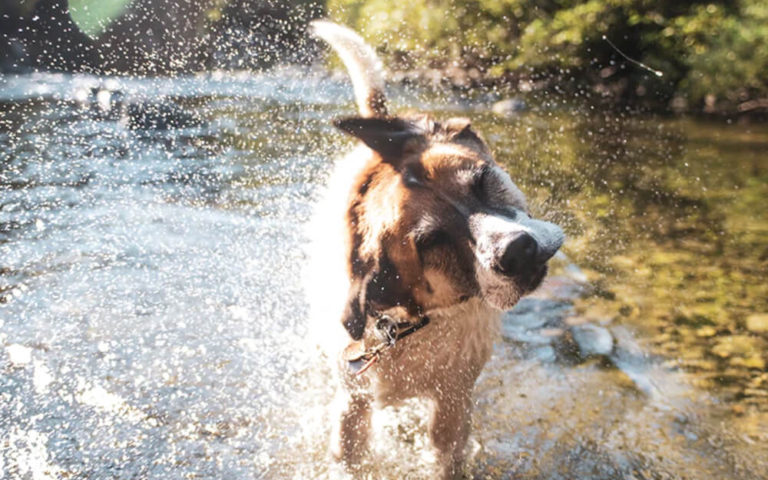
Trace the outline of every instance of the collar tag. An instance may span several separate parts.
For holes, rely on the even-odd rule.
[[[367,352],[363,340],[357,340],[347,345],[344,350],[342,356],[343,360],[351,363],[357,361],[361,361],[365,357]]]
[[[356,340],[347,345],[342,354],[342,358],[348,365],[349,372],[354,376],[358,376],[362,374],[381,358],[382,352],[394,346],[397,341],[413,333],[427,325],[430,321],[427,316],[420,317],[418,323],[404,322],[398,322],[392,317],[385,314],[379,314],[375,330],[381,342],[368,350],[363,340]]]

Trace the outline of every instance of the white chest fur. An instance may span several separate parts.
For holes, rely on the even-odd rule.
[[[429,312],[430,324],[413,335],[402,340],[375,365],[371,372],[376,398],[380,403],[387,404],[395,403],[410,397],[434,397],[439,391],[453,388],[470,389],[491,354],[500,326],[500,313],[478,299],[472,299],[461,304],[441,310]]]

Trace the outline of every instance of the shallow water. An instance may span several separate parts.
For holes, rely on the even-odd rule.
[[[118,79],[46,74],[0,77],[0,437],[2,478],[309,478],[338,476],[325,457],[326,408],[332,394],[328,373],[307,342],[307,308],[298,279],[306,259],[304,227],[333,157],[350,144],[330,127],[328,119],[353,111],[348,85],[310,71],[290,69],[259,75],[226,73],[176,79]],[[485,113],[487,105],[454,98],[436,100],[401,91],[399,102],[471,116],[539,213],[562,224],[570,237],[547,286],[505,321],[504,336],[478,384],[467,475],[472,478],[762,478],[768,469],[768,333],[755,328],[768,310],[768,288],[764,279],[768,258],[768,222],[763,203],[768,194],[768,128],[601,113],[543,105],[506,121]],[[377,414],[375,460],[368,468],[371,478],[420,478],[425,475],[423,406],[410,405]],[[572,339],[584,325],[609,334],[611,351],[585,357]]]

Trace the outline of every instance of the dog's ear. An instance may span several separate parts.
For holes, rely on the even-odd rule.
[[[335,120],[334,125],[341,130],[360,139],[369,147],[380,154],[385,161],[391,163],[398,160],[402,154],[408,142],[420,136],[421,132],[411,123],[399,118],[374,118],[348,117]]]
[[[452,141],[464,141],[468,140],[482,143],[482,140],[476,132],[472,129],[471,122],[468,118],[460,117],[455,117],[446,121],[444,127],[448,138]]]
[[[346,303],[342,318],[342,324],[349,334],[354,340],[360,340],[364,334],[367,318],[365,310],[365,283],[363,278],[357,278],[352,280],[348,294],[348,299]]]

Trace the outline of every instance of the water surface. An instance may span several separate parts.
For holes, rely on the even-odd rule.
[[[174,79],[110,79],[77,75],[38,74],[0,77],[0,467],[4,478],[305,478],[337,476],[325,457],[330,376],[306,340],[307,308],[298,278],[306,261],[304,227],[334,157],[351,144],[329,126],[329,118],[354,111],[348,85],[307,70],[286,69],[262,75],[225,73]],[[471,117],[530,200],[535,213],[563,224],[569,239],[547,286],[505,321],[504,336],[478,384],[467,475],[476,478],[763,478],[768,470],[768,332],[759,328],[768,310],[768,221],[763,204],[768,195],[768,127],[712,123],[540,106],[509,120],[492,117],[485,103],[400,92],[398,102]],[[425,473],[423,405],[379,413],[372,478],[421,478]],[[580,356],[572,335],[585,325],[607,333],[616,347],[602,355]]]

